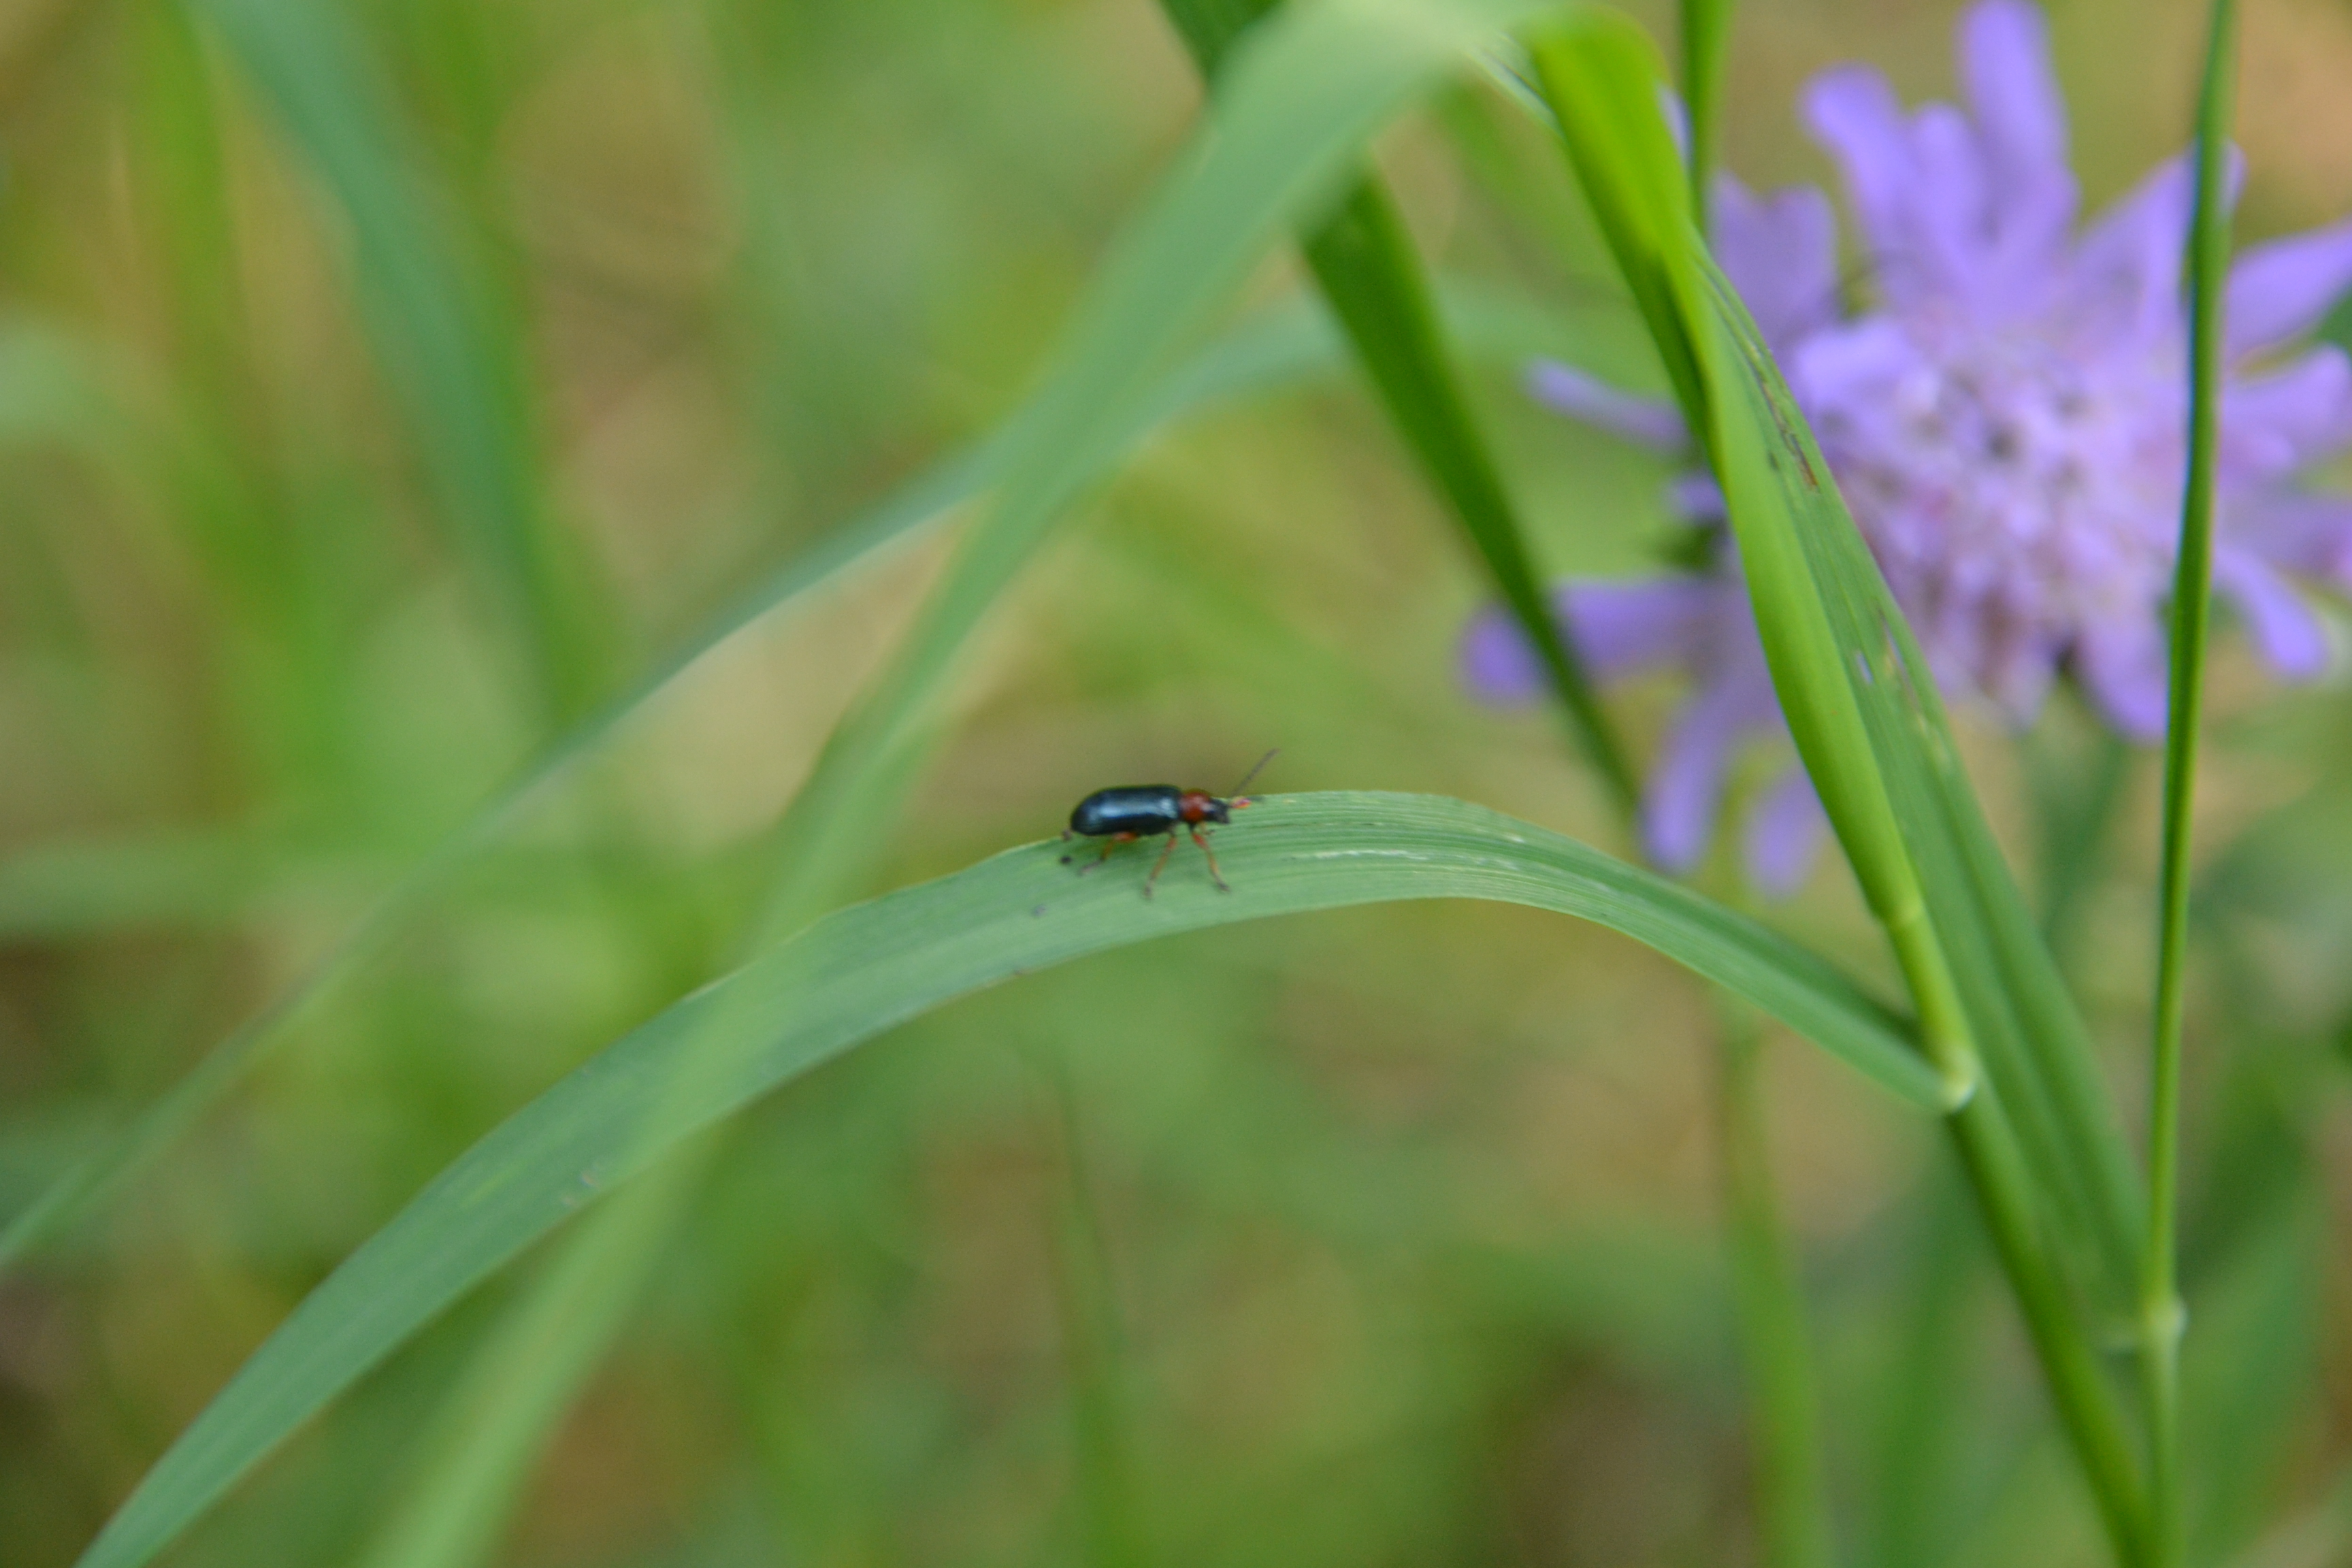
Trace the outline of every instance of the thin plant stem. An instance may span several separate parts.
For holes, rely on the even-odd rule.
[[[2042,868],[2041,926],[2043,942],[2063,965],[2071,956],[2086,903],[2100,876],[2104,853],[2131,770],[2134,750],[2104,723],[2095,723],[2088,759],[2052,759],[2045,771],[2054,776],[2040,790],[2042,824],[2040,862]]]
[[[1683,90],[1687,123],[1688,143],[1686,157],[1692,196],[1692,209],[1704,228],[1707,202],[1707,186],[1712,175],[1720,90],[1734,0],[1681,0],[1679,21]]]
[[[1139,1507],[1124,1378],[1121,1329],[1102,1225],[1087,1163],[1077,1103],[1066,1062],[1041,1055],[1035,1063],[1053,1102],[1043,1131],[1054,1156],[1048,1225],[1055,1300],[1061,1328],[1077,1462],[1077,1481],[1088,1563],[1095,1568],[1147,1568],[1154,1557]]]
[[[1981,1069],[1964,1004],[1923,906],[1887,916],[1883,923],[1917,1009],[1922,1049],[1951,1089],[1954,1107],[1946,1122],[2042,1367],[2063,1429],[2083,1467],[2117,1561],[2128,1568],[2148,1568],[2146,1500],[2122,1417],[2036,1216],[2032,1175],[1993,1085]]]
[[[1761,1034],[1754,1014],[1733,998],[1717,992],[1719,1100],[1717,1136],[1736,1317],[1748,1389],[1748,1415],[1755,1452],[1755,1500],[1761,1559],[1768,1568],[1827,1568],[1832,1561],[1832,1533],[1820,1450],[1820,1405],[1802,1289],[1793,1248],[1776,1198],[1760,1079]],[[1734,0],[1683,0],[1679,16],[1693,214],[1704,233],[1725,47]]]
[[[1820,1417],[1814,1368],[1793,1249],[1780,1214],[1771,1173],[1760,1079],[1761,1031],[1752,1011],[1718,993],[1718,1140],[1735,1309],[1755,1445],[1755,1498],[1761,1563],[1768,1568],[1828,1568],[1832,1557],[1819,1445]]]
[[[2152,1568],[2172,1568],[2181,1557],[2179,1358],[2186,1318],[2177,1283],[2177,1226],[2183,1013],[2194,774],[2210,608],[2220,365],[2220,299],[2228,263],[2223,137],[2229,117],[2234,48],[2234,9],[2230,0],[2213,0],[2197,119],[2194,212],[2188,251],[2189,401],[2183,510],[2172,597],[2168,703],[2165,758],[2158,946],[2151,1057],[2147,1228],[2141,1283],[2142,1366],[2147,1410]]]

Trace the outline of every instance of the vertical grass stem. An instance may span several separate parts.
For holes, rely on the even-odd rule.
[[[2224,133],[2228,123],[2234,48],[2231,0],[2213,0],[2197,117],[2194,207],[2187,256],[2189,396],[2183,510],[2171,605],[2169,685],[2164,773],[2158,947],[2150,1077],[2147,1231],[2141,1284],[2140,1327],[2148,1425],[2151,1560],[2154,1568],[2171,1568],[2181,1556],[2179,1354],[2186,1315],[2178,1293],[2176,1252],[2180,1087],[2191,815],[2210,590],[2220,368],[2220,305],[2228,261]]]

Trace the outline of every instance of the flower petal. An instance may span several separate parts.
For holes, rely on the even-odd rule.
[[[1791,187],[1759,199],[1728,174],[1717,174],[1710,192],[1711,238],[1720,263],[1750,310],[1767,342],[1779,350],[1834,320],[1839,305],[1834,216],[1825,194],[1812,187]]]
[[[2331,343],[2312,350],[2275,371],[2258,376],[2235,378],[2225,386],[2221,412],[2221,459],[2231,479],[2271,479],[2289,474],[2352,443],[2352,358]]]
[[[1545,672],[1536,653],[1512,616],[1500,608],[1486,608],[1473,617],[1464,634],[1459,654],[1462,680],[1474,698],[1496,706],[1515,706],[1535,702],[1544,694],[1547,685]]]
[[[2317,617],[2293,587],[2261,563],[2242,552],[2217,551],[2213,563],[2214,583],[2246,620],[2249,631],[2266,661],[2287,680],[2307,680],[2323,673],[2329,660],[2328,641]]]
[[[2000,314],[2036,309],[2045,302],[2074,221],[2078,190],[2067,159],[2067,117],[2050,61],[2045,25],[2038,9],[2013,0],[1982,0],[1964,16],[1958,31],[1961,65],[1988,195],[1977,263],[1980,308]]]
[[[1574,582],[1554,591],[1555,613],[1580,658],[1597,679],[1612,681],[1673,660],[1695,661],[1706,647],[1709,624],[1717,615],[1722,595],[1718,580],[1684,573],[1648,579]]]
[[[2316,326],[2333,304],[2352,287],[2352,219],[2326,228],[2247,249],[2232,268],[2226,296],[2226,351],[2232,357],[2262,351],[2300,337]]]
[[[2257,498],[2233,500],[2226,519],[2231,546],[2254,554],[2273,567],[2332,580],[2340,587],[2352,588],[2352,498],[2294,492],[2275,492]]]
[[[1826,836],[1827,817],[1810,779],[1801,768],[1791,767],[1769,787],[1750,808],[1745,837],[1745,849],[1749,876],[1760,891],[1769,898],[1785,899],[1798,891],[1811,870]]]
[[[1680,873],[1697,864],[1712,837],[1731,752],[1755,722],[1749,683],[1735,674],[1720,675],[1699,691],[1680,714],[1654,769],[1643,807],[1643,841],[1650,856],[1661,868]]]
[[[2168,699],[2165,638],[2151,617],[2134,616],[2095,624],[2080,636],[2074,647],[2074,668],[2084,689],[2112,724],[2128,739],[2145,742],[2160,742],[2164,733]]]
[[[1913,296],[1916,269],[1908,204],[1918,184],[1908,125],[1891,87],[1878,72],[1860,66],[1844,66],[1819,74],[1801,93],[1804,120],[1815,137],[1842,164],[1857,218],[1880,275],[1880,285],[1891,300]]]
[[[1706,622],[1716,613],[1720,595],[1712,581],[1685,574],[1620,582],[1581,582],[1561,585],[1550,595],[1554,618],[1594,679],[1613,682],[1653,666],[1673,662],[1696,663],[1707,647]],[[1462,678],[1473,695],[1496,706],[1535,702],[1549,693],[1549,681],[1542,663],[1513,616],[1501,607],[1489,607],[1475,616],[1465,632],[1460,652]]]
[[[2069,290],[2080,316],[2075,335],[2094,341],[2115,332],[2126,332],[2148,342],[2179,331],[2183,321],[2180,275],[2193,195],[2192,169],[2186,154],[2159,165],[2128,195],[2111,205],[2077,247]],[[2233,207],[2243,180],[2243,156],[2232,146],[2225,171],[2225,205]]]
[[[2088,318],[2081,323],[2086,337],[2125,333],[2146,339],[2179,325],[2180,267],[2193,192],[2189,161],[2184,157],[2167,161],[2103,214],[2077,248],[2070,287],[2074,312]]]
[[[2066,112],[2050,61],[2045,23],[2037,8],[2014,0],[1982,0],[1965,14],[1959,26],[1960,71],[1979,133],[1995,172],[2010,179],[2043,179],[2054,172],[2069,187]]]
[[[1687,427],[1678,408],[1670,401],[1624,393],[1575,368],[1549,360],[1538,360],[1528,367],[1526,384],[1531,396],[1552,409],[1629,440],[1665,453],[1680,453],[1688,444]]]

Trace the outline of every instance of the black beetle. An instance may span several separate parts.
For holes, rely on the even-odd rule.
[[[1201,826],[1206,823],[1229,824],[1231,811],[1251,804],[1239,794],[1277,752],[1270,751],[1245,774],[1231,797],[1218,797],[1205,791],[1166,784],[1116,786],[1093,792],[1075,807],[1062,838],[1078,836],[1106,839],[1097,862],[1081,868],[1081,875],[1103,865],[1117,846],[1164,832],[1169,838],[1142,890],[1149,898],[1181,835],[1187,832],[1206,856],[1213,880],[1220,890],[1229,892]],[[1061,862],[1070,864],[1074,857],[1065,854]]]

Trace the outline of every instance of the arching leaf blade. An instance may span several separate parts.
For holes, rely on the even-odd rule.
[[[1916,1108],[1939,1105],[1937,1079],[1910,1048],[1906,1026],[1817,956],[1704,896],[1554,833],[1449,798],[1362,793],[1263,797],[1219,838],[1230,894],[1214,892],[1197,865],[1174,864],[1149,900],[1139,891],[1152,851],[1139,847],[1095,876],[1061,865],[1058,843],[1023,846],[950,876],[838,911],[653,1019],[525,1107],[443,1173],[297,1309],[149,1474],[81,1560],[80,1568],[138,1568],[282,1439],[469,1288],[584,1205],[692,1133],[858,1043],[961,995],[1090,953],[1218,925],[1373,902],[1458,898],[1498,900],[1572,914],[1630,935],[1755,1004]],[[690,1104],[669,1092],[680,1081],[693,1088]],[[697,1070],[721,1059],[723,1076]]]

